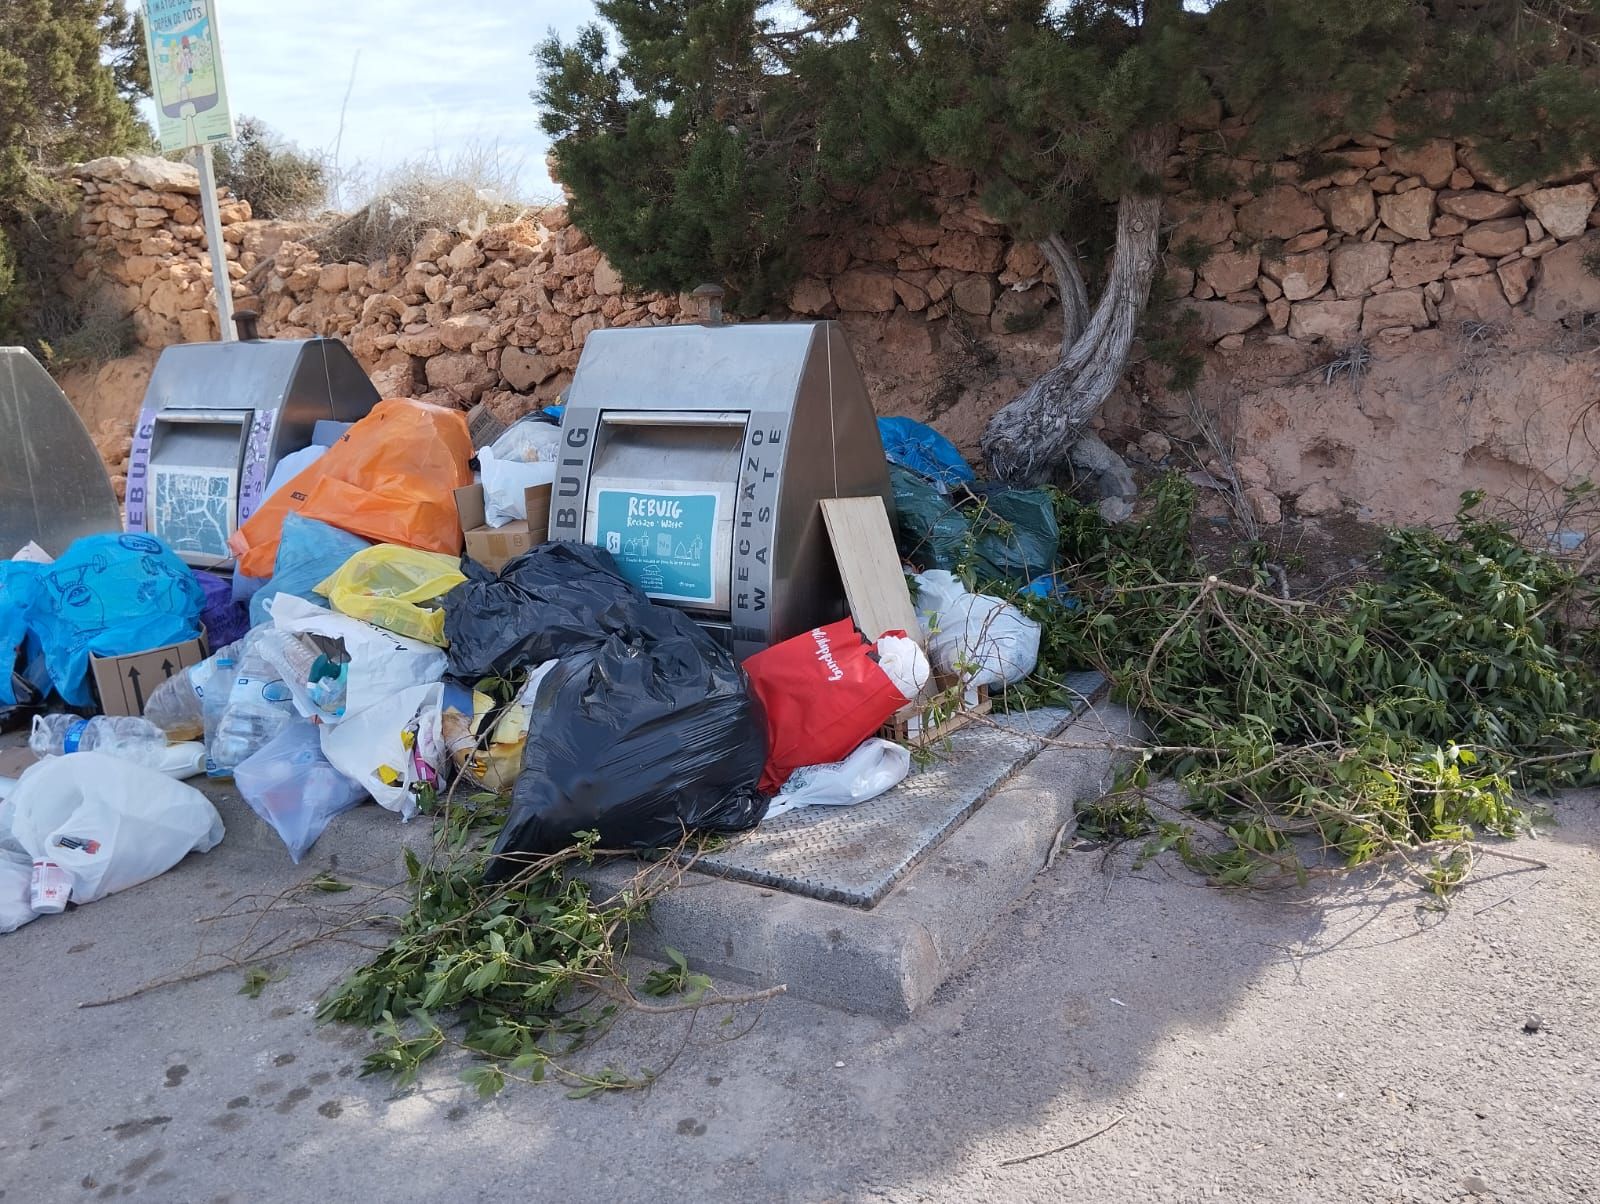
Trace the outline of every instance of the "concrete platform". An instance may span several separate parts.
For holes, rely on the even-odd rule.
[[[1027,888],[1078,800],[1098,796],[1110,783],[1117,755],[1102,744],[1126,744],[1134,726],[1123,707],[1085,702],[1084,714],[1066,726],[1060,712],[1037,712],[1023,720],[973,726],[951,750],[959,759],[925,770],[931,783],[955,772],[966,791],[936,800],[929,814],[950,820],[909,854],[905,845],[896,856],[906,863],[871,907],[810,897],[690,869],[681,886],[661,898],[633,937],[633,952],[654,958],[669,946],[715,977],[752,985],[786,985],[789,994],[837,1009],[892,1019],[908,1018],[970,956],[985,934]],[[406,824],[376,806],[360,807],[336,817],[299,867],[292,865],[278,836],[251,811],[230,783],[195,779],[222,814],[228,833],[215,854],[187,859],[170,874],[221,879],[217,898],[262,897],[327,872],[376,892],[404,881],[404,849],[426,855],[433,827],[423,820]],[[616,891],[633,875],[633,862],[598,865],[588,876],[597,891]],[[165,892],[149,884],[85,910],[107,916]],[[862,832],[883,833],[890,826],[873,820],[869,803],[837,813],[836,823],[860,822]],[[27,757],[23,732],[0,737],[0,752]],[[62,926],[48,917],[21,930],[37,941]],[[969,759],[959,750],[969,745],[989,750]]]
[[[1126,708],[1095,703],[1047,744],[1036,737],[1037,754],[986,795],[963,823],[954,826],[870,909],[690,870],[682,885],[654,903],[649,921],[634,931],[634,951],[656,957],[669,947],[682,952],[694,967],[717,977],[759,987],[785,985],[790,994],[838,1009],[893,1019],[909,1018],[968,959],[992,925],[1013,907],[1040,869],[1063,826],[1072,824],[1076,802],[1100,796],[1110,786],[1120,755],[1114,748],[1136,739],[1136,723]],[[624,863],[599,866],[588,876],[596,890],[620,891],[632,872]]]

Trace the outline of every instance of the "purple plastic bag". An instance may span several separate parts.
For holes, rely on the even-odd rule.
[[[202,587],[204,598],[201,620],[212,649],[220,648],[239,639],[250,630],[248,607],[232,600],[233,588],[231,582],[205,571],[195,571],[194,575]]]

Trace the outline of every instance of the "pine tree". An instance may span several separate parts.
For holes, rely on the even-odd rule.
[[[62,203],[60,185],[49,173],[78,161],[148,145],[150,137],[133,104],[144,83],[144,50],[137,34],[137,23],[120,0],[5,0],[0,5],[0,337],[17,338],[39,281],[31,280],[52,211]]]
[[[1163,176],[1183,119],[1216,102],[1250,120],[1253,149],[1262,154],[1308,153],[1329,134],[1359,129],[1390,112],[1403,138],[1474,136],[1493,167],[1526,179],[1600,155],[1599,25],[1593,0],[926,0],[908,4],[877,0],[597,0],[600,21],[566,43],[553,36],[540,46],[537,100],[576,219],[631,285],[674,291],[716,278],[744,313],[764,310],[796,276],[799,231],[849,186],[890,178],[894,169],[944,163],[974,171],[986,210],[1040,247],[1056,278],[1064,326],[1060,360],[991,418],[982,443],[995,474],[1014,481],[1044,480],[1065,458],[1108,472],[1116,460],[1086,428],[1124,371],[1160,265]]]

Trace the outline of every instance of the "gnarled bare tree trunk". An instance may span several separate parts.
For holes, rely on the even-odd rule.
[[[1097,475],[1127,471],[1118,458],[1086,428],[1122,376],[1159,261],[1160,192],[1151,185],[1159,177],[1171,144],[1171,133],[1164,129],[1140,133],[1128,149],[1146,191],[1128,191],[1119,199],[1115,250],[1109,278],[1091,313],[1083,279],[1070,248],[1058,234],[1041,240],[1040,247],[1056,274],[1063,312],[1063,345],[1059,361],[992,417],[981,440],[985,455],[998,478],[1018,484],[1042,483],[1054,468],[1072,457]],[[1074,444],[1086,445],[1073,457]]]

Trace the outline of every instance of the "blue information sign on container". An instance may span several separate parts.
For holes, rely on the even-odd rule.
[[[623,576],[655,599],[709,605],[715,601],[713,554],[720,499],[716,493],[644,489],[601,489],[597,491],[595,542],[613,555]]]

